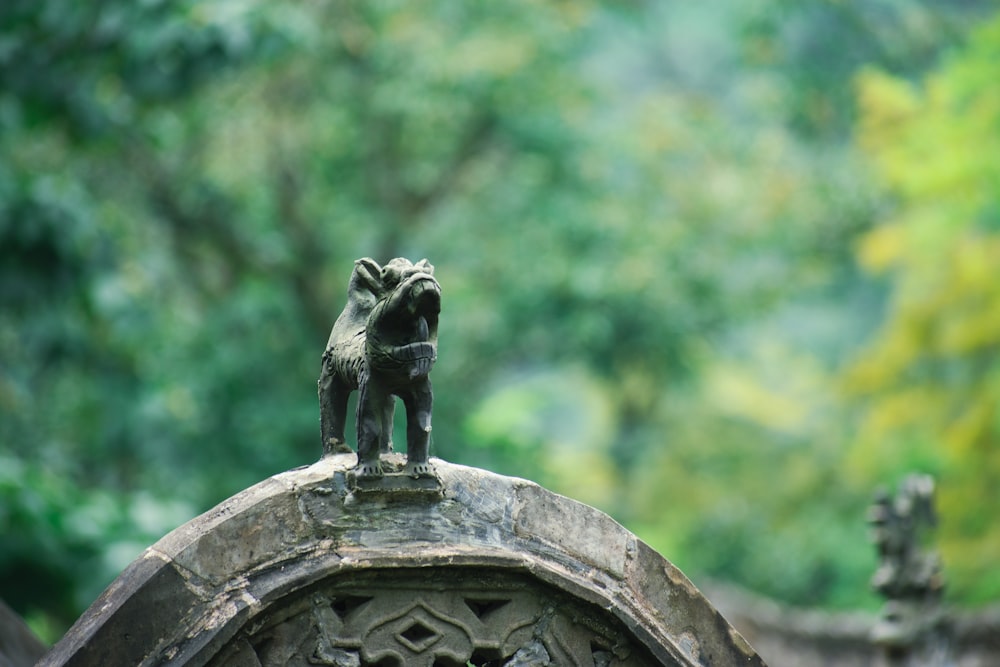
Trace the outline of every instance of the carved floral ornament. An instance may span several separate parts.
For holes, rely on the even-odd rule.
[[[522,576],[499,577],[489,570],[461,568],[454,571],[405,571],[373,573],[314,591],[248,627],[209,664],[216,667],[240,664],[293,665],[454,667],[497,665],[561,665],[587,667],[658,665],[645,649],[635,645],[619,622],[600,610]]]

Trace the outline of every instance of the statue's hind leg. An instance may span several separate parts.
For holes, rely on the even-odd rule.
[[[392,440],[394,425],[394,418],[396,399],[395,395],[387,395],[382,412],[382,419],[379,449],[382,454],[390,453],[393,449],[393,444]]]
[[[338,378],[331,367],[329,355],[324,355],[320,377],[318,381],[318,394],[320,409],[321,437],[324,456],[336,453],[350,452],[345,440],[346,415],[349,394],[351,390],[349,386]]]

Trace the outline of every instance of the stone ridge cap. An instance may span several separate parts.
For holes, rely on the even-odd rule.
[[[464,518],[496,522],[499,529],[523,540],[548,545],[552,551],[566,550],[571,555],[619,579],[623,579],[639,545],[655,553],[654,549],[604,511],[567,496],[553,492],[531,480],[446,461],[432,457],[430,461],[436,470],[443,487],[443,496],[437,503],[461,504]],[[297,531],[297,545],[282,541],[290,550],[284,553],[274,552],[256,563],[279,562],[303,549],[312,550],[308,545],[321,537],[313,532],[317,521],[301,504],[303,496],[320,495],[338,499],[331,508],[339,516],[347,509],[342,505],[350,494],[343,479],[356,463],[355,453],[329,455],[313,463],[278,473],[239,492],[170,532],[148,548],[195,575],[202,575],[198,568],[188,565],[182,553],[231,520],[271,517],[271,505],[286,498],[295,504],[305,523]],[[666,558],[657,553],[664,562],[667,576],[690,594],[702,595],[687,577]],[[397,464],[406,460],[402,454],[389,454],[386,458]],[[551,529],[568,525],[576,529],[563,533]],[[490,518],[485,516],[490,509],[507,516]],[[470,488],[481,493],[473,497]]]
[[[233,514],[241,505],[258,503],[266,498],[283,493],[312,491],[329,483],[338,474],[346,474],[355,467],[356,454],[332,454],[315,462],[277,473],[245,489],[222,501],[212,508],[191,519],[188,523],[199,522],[203,529],[210,529]],[[609,520],[622,527],[621,523],[605,512],[573,498],[547,489],[536,482],[522,477],[504,475],[480,468],[445,461],[431,456],[430,462],[442,477],[442,481],[463,481],[471,477],[487,478],[496,482],[501,482],[515,491],[525,488],[537,489],[552,497],[588,508],[603,515]],[[385,458],[405,460],[403,454],[390,454]]]
[[[259,529],[275,517],[275,512],[283,512],[289,531],[280,539],[267,540],[257,546],[270,548],[267,556],[259,549],[252,559],[255,566],[295,557],[295,552],[314,548],[317,541],[321,542],[319,521],[302,505],[304,498],[329,497],[331,502],[324,504],[337,515],[347,514],[350,492],[344,479],[354,467],[357,459],[353,453],[327,456],[313,463],[278,473],[238,492],[166,534],[145,551],[158,554],[189,574],[221,583],[219,579],[206,574],[196,561],[205,562],[206,558],[191,558],[207,540],[217,542],[223,537],[243,543],[248,537],[248,528]],[[437,471],[443,487],[441,497],[430,505],[462,504],[464,516],[489,521],[486,515],[490,509],[503,512],[502,503],[507,509],[507,524],[523,503],[521,491],[526,489],[560,498],[559,503],[572,503],[593,512],[600,511],[568,498],[552,493],[531,480],[498,474],[483,469],[451,463],[432,457],[430,461]],[[469,487],[488,486],[483,504],[466,502],[470,499]],[[403,454],[391,454],[383,457],[390,466],[406,462]],[[609,525],[620,526],[612,518],[602,513]]]
[[[353,469],[357,460],[356,455],[352,453],[327,455],[314,463],[301,466],[276,474],[269,479],[277,479],[288,482],[297,488],[312,486],[328,480],[337,473],[346,473]],[[439,474],[452,475],[467,475],[484,476],[499,480],[503,480],[515,487],[530,486],[542,488],[539,484],[526,478],[504,475],[480,468],[446,461],[436,457],[430,457],[429,461]],[[404,454],[392,453],[383,456],[383,460],[388,466],[399,467],[406,461]]]
[[[627,530],[619,521],[603,510],[589,505],[570,496],[552,491],[530,479],[497,473],[483,468],[450,462],[431,456],[429,461],[435,468],[444,486],[445,498],[453,498],[446,483],[463,482],[478,478],[485,479],[507,486],[515,493],[525,489],[532,489],[559,501],[582,507],[621,528]],[[356,462],[356,455],[352,453],[329,455],[312,464],[300,466],[274,475],[255,486],[262,484],[269,480],[280,481],[287,484],[297,492],[312,491],[331,481],[338,473],[345,474],[352,470]],[[405,462],[405,455],[401,454],[384,455],[384,459],[394,460],[397,465]],[[228,500],[237,499],[238,495]]]

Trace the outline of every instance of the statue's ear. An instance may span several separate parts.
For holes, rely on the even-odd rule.
[[[374,260],[368,257],[365,257],[355,260],[355,264],[356,268],[361,268],[377,275],[381,270],[381,266]]]
[[[358,287],[367,289],[376,295],[380,294],[382,288],[381,279],[381,272],[382,268],[375,260],[366,257],[356,260],[354,269],[352,282]]]
[[[434,268],[425,257],[415,264],[415,268],[419,269],[421,271],[430,275],[433,275]]]

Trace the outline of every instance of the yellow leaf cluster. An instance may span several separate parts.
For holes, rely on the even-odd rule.
[[[875,71],[865,71],[857,81],[861,116],[858,141],[896,205],[887,219],[859,240],[857,259],[864,269],[888,277],[892,297],[886,319],[875,338],[846,374],[846,387],[866,413],[859,429],[853,459],[869,462],[869,470],[879,475],[893,474],[916,461],[929,462],[941,478],[942,544],[951,578],[963,591],[995,561],[995,548],[1000,542],[1000,526],[986,519],[1000,510],[996,489],[1000,481],[1000,245],[1000,85],[1000,17],[976,33],[962,52],[918,86]]]

